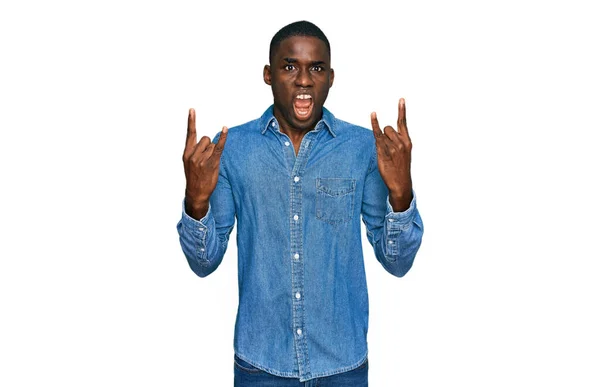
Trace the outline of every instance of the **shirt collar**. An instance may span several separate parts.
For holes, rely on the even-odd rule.
[[[273,105],[271,105],[263,114],[259,120],[261,130],[261,134],[265,134],[268,129],[275,130],[278,126],[277,121],[273,114]],[[316,125],[314,130],[319,131],[323,126],[328,129],[332,136],[336,138],[335,127],[335,117],[330,111],[323,107],[323,114],[321,119]]]

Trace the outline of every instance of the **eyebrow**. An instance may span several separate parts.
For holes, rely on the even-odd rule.
[[[298,62],[298,59],[294,58],[287,57],[282,59],[287,63],[294,63]],[[313,61],[309,64],[312,66],[320,65],[325,64],[325,61]]]

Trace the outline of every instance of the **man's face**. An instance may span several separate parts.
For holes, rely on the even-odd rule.
[[[274,114],[283,129],[299,131],[307,131],[313,129],[322,116],[322,108],[334,79],[334,73],[330,66],[330,56],[325,43],[316,37],[294,36],[288,38],[281,42],[271,61],[271,65],[264,66],[264,82],[271,86],[274,98]]]

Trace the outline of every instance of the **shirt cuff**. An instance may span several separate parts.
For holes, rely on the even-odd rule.
[[[389,231],[405,231],[409,228],[413,221],[415,216],[416,210],[416,196],[414,190],[412,192],[412,199],[409,207],[407,210],[400,212],[394,212],[393,208],[389,201],[389,195],[387,201],[387,209],[386,220],[387,226]]]
[[[212,217],[211,208],[210,203],[208,209],[208,210],[205,216],[199,220],[197,220],[188,215],[185,210],[185,198],[182,204],[182,220],[183,224],[188,230],[192,230],[193,234],[198,234],[203,241],[205,240],[207,229],[207,225],[209,224]]]

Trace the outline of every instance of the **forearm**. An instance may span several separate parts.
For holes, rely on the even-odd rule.
[[[409,209],[411,203],[413,198],[412,187],[412,183],[410,178],[406,183],[402,185],[403,189],[398,191],[398,192],[390,190],[388,199],[391,206],[394,212],[403,212]]]
[[[184,201],[185,205],[185,213],[195,220],[199,220],[205,217],[208,212],[209,206],[209,200],[197,200],[195,201],[190,199],[186,192],[186,197]]]

